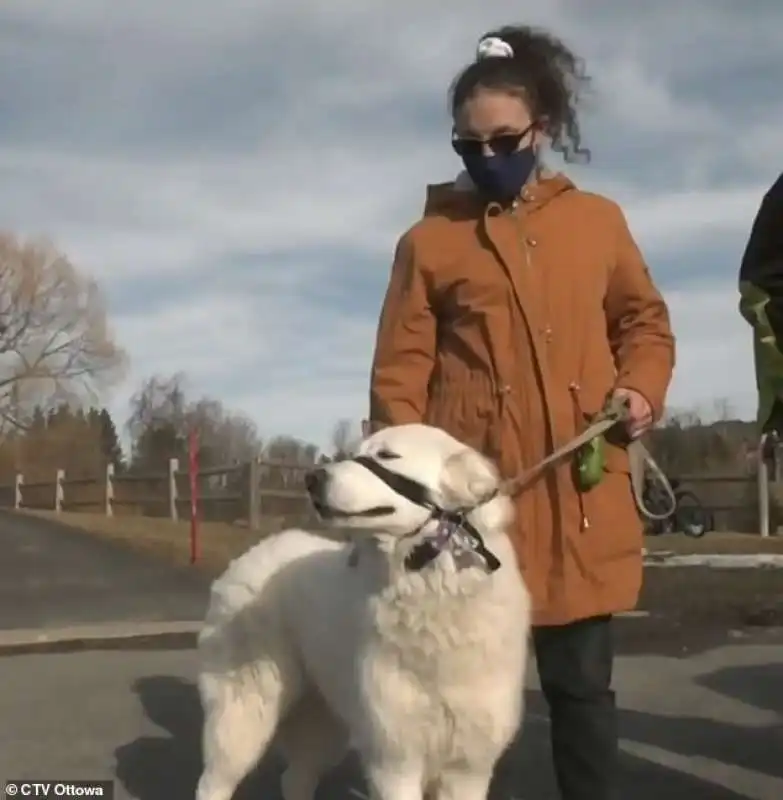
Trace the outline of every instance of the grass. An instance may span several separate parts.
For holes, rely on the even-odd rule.
[[[124,516],[108,517],[97,513],[57,512],[45,510],[26,510],[22,513],[58,522],[152,555],[175,565],[186,565],[190,563],[190,521],[175,522],[168,519],[137,516]],[[283,527],[279,522],[273,525],[268,524],[260,530],[252,530],[240,524],[201,522],[199,528],[199,565],[208,572],[215,574],[223,570],[232,559],[240,555],[266,535]]]
[[[25,510],[25,513],[60,522],[163,558],[173,563],[188,564],[190,556],[190,525],[188,521],[176,522],[163,518],[132,516],[107,517],[98,513],[55,512],[40,510]],[[739,554],[756,553],[783,553],[783,536],[773,536],[763,540],[759,535],[716,532],[709,533],[700,539],[694,539],[681,534],[670,534],[646,537],[645,545],[649,551],[671,551],[679,554],[702,553]],[[219,571],[262,537],[285,527],[285,520],[262,520],[261,530],[252,530],[240,524],[205,522],[200,523],[200,564],[211,571]]]

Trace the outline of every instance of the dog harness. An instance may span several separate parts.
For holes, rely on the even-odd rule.
[[[501,565],[499,559],[486,547],[483,537],[466,516],[473,508],[450,510],[444,509],[434,502],[428,488],[419,482],[388,469],[369,456],[356,456],[352,460],[372,473],[395,492],[416,505],[430,510],[430,517],[409,535],[416,535],[430,521],[436,520],[438,524],[435,533],[413,547],[405,560],[405,567],[411,571],[419,571],[429,564],[443,551],[450,550],[458,568],[464,568],[475,564],[476,555],[482,560],[488,572],[495,572]],[[492,498],[485,498],[480,505]]]

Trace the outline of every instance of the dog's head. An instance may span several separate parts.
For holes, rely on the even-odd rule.
[[[469,514],[470,519],[487,533],[505,529],[511,520],[511,501],[501,493],[492,498],[499,486],[499,476],[493,464],[483,456],[439,429],[419,424],[410,424],[383,429],[363,441],[354,458],[320,467],[308,474],[306,484],[313,506],[324,521],[344,528],[363,529],[377,535],[406,536],[424,526],[433,517],[433,508],[449,511],[476,509]]]

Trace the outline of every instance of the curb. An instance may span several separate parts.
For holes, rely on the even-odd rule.
[[[667,567],[674,568],[705,567],[724,570],[771,569],[783,569],[783,553],[703,553],[677,554],[666,552],[649,553],[643,557],[644,567]]]
[[[130,650],[195,649],[202,622],[185,621],[165,622],[112,623],[51,629],[25,629],[0,631],[0,657],[16,655],[44,653],[65,653],[89,651]]]

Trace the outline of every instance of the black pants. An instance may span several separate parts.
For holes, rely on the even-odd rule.
[[[615,697],[611,687],[614,650],[611,617],[596,617],[561,626],[534,628],[533,641],[542,690],[549,707],[551,724],[551,743],[555,770],[562,800],[615,800],[617,792],[617,764],[618,742]]]

